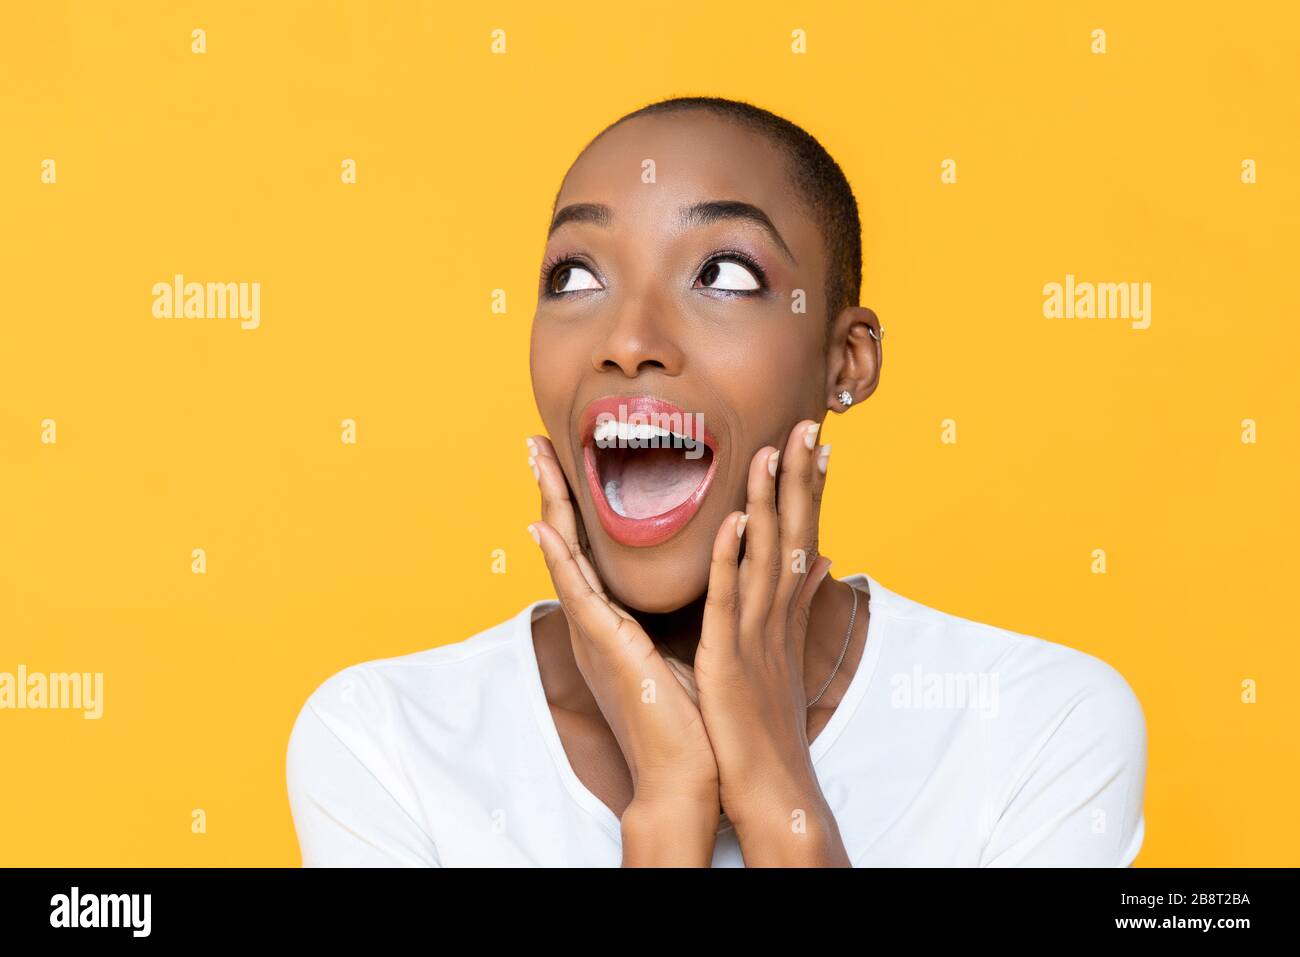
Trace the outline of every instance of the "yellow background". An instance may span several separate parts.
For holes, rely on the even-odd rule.
[[[463,639],[553,592],[525,526],[538,515],[523,437],[539,429],[526,364],[548,208],[568,163],[594,133],[627,110],[672,94],[742,97],[804,124],[842,164],[859,198],[864,226],[864,301],[887,327],[881,387],[871,400],[826,428],[836,448],[822,539],[839,575],[866,570],[892,590],[945,611],[1071,645],[1110,661],[1138,692],[1148,722],[1147,837],[1137,865],[1300,865],[1296,591],[1298,123],[1294,4],[972,3],[843,4],[371,3],[9,3],[0,35],[0,250],[4,303],[0,338],[0,671],[104,671],[105,717],[55,711],[0,711],[0,863],[11,865],[297,865],[299,858],[284,786],[284,747],[297,710],[320,681],[345,665]],[[180,272],[197,281],[260,281],[262,327],[246,332],[228,320],[154,320],[151,286]],[[1042,286],[1069,273],[1082,280],[1152,282],[1153,324],[1043,318]],[[208,574],[191,574],[191,549],[207,549]],[[57,445],[40,444],[42,419],[57,420]],[[341,419],[357,420],[358,444],[340,442]],[[1258,444],[1241,443],[1241,419],[1258,421]],[[340,183],[342,159],[358,161],[357,185]],[[1242,159],[1258,161],[1258,184],[1241,183]],[[1092,29],[1107,30],[1108,53],[1090,53]],[[957,160],[958,183],[940,184],[943,159]],[[958,443],[940,443],[942,419],[957,421]],[[1258,681],[1258,704],[1241,703],[1242,680]],[[1092,549],[1106,549],[1108,574],[1091,573]],[[506,30],[507,54],[489,52],[492,29]],[[794,28],[807,30],[807,54],[789,52]],[[489,311],[494,288],[507,290],[507,314]],[[57,184],[39,182],[45,158],[57,160]],[[507,574],[491,573],[492,550],[507,550]],[[207,811],[207,834],[190,833],[194,808]],[[190,52],[194,28],[207,30],[207,53]]]

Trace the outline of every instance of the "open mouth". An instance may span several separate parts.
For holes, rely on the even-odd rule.
[[[684,527],[697,512],[716,470],[717,442],[703,425],[701,414],[691,414],[669,403],[648,397],[613,396],[595,401],[584,410],[580,424],[585,471],[598,516],[609,537],[626,545],[649,546],[665,541]]]

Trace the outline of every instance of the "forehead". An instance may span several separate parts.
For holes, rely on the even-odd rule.
[[[616,226],[621,218],[644,225],[647,221],[665,219],[687,204],[717,200],[732,200],[750,203],[765,211],[802,264],[805,250],[811,258],[819,245],[816,228],[794,196],[789,181],[785,157],[765,136],[708,112],[692,111],[680,113],[639,116],[606,131],[579,156],[567,173],[556,202],[557,210],[571,203],[603,203],[612,207]],[[654,161],[654,183],[642,182],[646,160]]]

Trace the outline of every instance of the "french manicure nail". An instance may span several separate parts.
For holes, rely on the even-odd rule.
[[[775,477],[777,472],[777,466],[780,454],[779,451],[774,451],[769,456],[767,465],[769,473],[771,476]]]
[[[527,437],[526,440],[527,446],[530,452],[535,455],[537,452],[537,447],[535,442],[532,437]]]
[[[817,436],[820,428],[820,424],[814,424],[805,429],[804,440],[805,446],[810,450],[814,448]]]
[[[738,538],[743,537],[745,527],[750,516],[746,513],[741,515],[736,524],[736,530]]]
[[[527,526],[528,532],[536,544],[540,545],[540,535],[533,523]]]
[[[823,475],[827,473],[828,461],[832,446],[826,443],[822,448],[817,458],[817,468]]]
[[[536,481],[540,481],[539,467],[537,466],[535,457],[530,457],[528,461],[529,466]]]

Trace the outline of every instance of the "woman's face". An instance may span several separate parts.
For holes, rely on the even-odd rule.
[[[822,420],[831,388],[824,348],[826,256],[819,230],[791,195],[782,157],[764,138],[708,113],[636,117],[606,132],[579,157],[563,181],[547,246],[531,340],[531,371],[537,406],[569,483],[597,570],[607,589],[626,606],[648,612],[674,611],[705,594],[714,537],[728,513],[743,508],[750,459],[766,444],[783,449],[789,431],[800,419]],[[694,446],[636,426],[655,425],[708,444]],[[755,210],[766,216],[778,236],[753,218]],[[631,448],[637,434],[656,447]],[[805,293],[801,310],[794,290]]]

